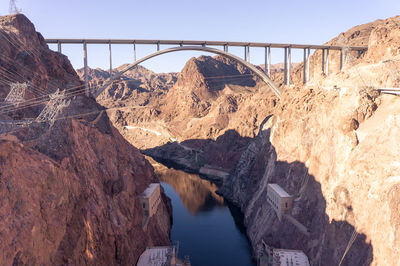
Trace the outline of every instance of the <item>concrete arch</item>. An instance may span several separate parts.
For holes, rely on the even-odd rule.
[[[192,51],[201,51],[208,52],[225,56],[236,61],[240,63],[252,71],[267,84],[270,88],[276,95],[280,100],[281,96],[281,92],[279,88],[261,71],[253,65],[234,55],[224,51],[213,48],[200,46],[183,46],[179,47],[175,47],[155,52],[140,59],[131,64],[117,74],[111,77],[110,81],[101,87],[98,91],[93,94],[93,97],[96,98],[116,79],[122,76],[126,72],[130,70],[139,64],[154,57],[164,54],[174,52],[191,50]]]

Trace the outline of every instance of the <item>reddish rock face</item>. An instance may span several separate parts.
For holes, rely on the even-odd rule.
[[[111,124],[101,107],[93,100],[76,92],[69,107],[65,108],[51,127],[46,123],[36,123],[1,137],[0,148],[0,247],[3,251],[0,255],[0,265],[128,265],[135,264],[141,253],[148,246],[169,244],[170,217],[171,209],[168,201],[164,196],[155,216],[150,218],[146,229],[142,228],[142,212],[138,197],[151,182],[156,182],[153,169],[136,148],[127,142]],[[69,88],[81,83],[65,56],[51,51],[46,46],[41,35],[35,32],[32,24],[22,15],[0,17],[0,43],[10,60],[2,57],[1,66],[6,69],[11,69],[26,79],[34,76],[35,89],[39,89],[44,93],[50,93],[57,88]],[[32,119],[41,107],[29,110],[21,110],[21,116]],[[18,57],[24,50],[27,55],[27,60],[35,65],[25,65],[25,61],[18,61]],[[19,40],[25,45],[17,49],[10,41],[12,37],[15,41]],[[0,94],[6,95],[9,89],[8,85],[1,85]],[[27,94],[25,99],[29,100],[33,95]]]
[[[125,138],[139,148],[149,148],[165,144],[172,139],[177,139],[181,141],[188,139],[210,139],[214,140],[229,130],[235,130],[243,137],[254,136],[262,119],[270,113],[276,102],[276,97],[265,85],[254,77],[249,70],[238,63],[220,56],[214,57],[203,56],[190,59],[175,80],[167,74],[155,74],[141,67],[135,70],[122,80],[123,85],[116,83],[111,86],[97,99],[99,103],[105,106],[120,106],[124,108],[108,111],[114,125],[118,128]],[[147,81],[148,86],[134,84],[133,80],[146,79],[150,76],[157,84]],[[101,76],[100,70],[90,71],[94,76]]]
[[[398,28],[400,21],[400,16],[396,16],[385,20],[378,20],[368,23],[356,26],[342,33],[324,44],[327,45],[352,46],[368,46],[366,54],[359,57],[357,52],[348,52],[347,63],[343,63],[343,70],[350,69],[355,69],[364,64],[373,67],[373,64],[379,64],[372,69],[365,70],[367,73],[359,69],[355,80],[354,73],[352,82],[342,86],[350,87],[352,85],[360,86],[393,86],[395,82],[391,82],[396,73],[387,70],[398,68],[398,66],[390,65],[395,58],[399,56],[400,52],[400,40]],[[349,73],[340,72],[340,51],[329,51],[329,73],[330,81],[328,86],[341,86],[341,81],[348,78]],[[327,76],[322,73],[322,54],[321,50],[316,50],[310,58],[310,83],[316,85],[325,85]],[[291,78],[292,84],[298,85],[302,85],[303,79],[303,62],[292,68]],[[277,85],[283,85],[283,73],[277,73],[271,76]],[[390,84],[386,85],[385,81],[388,80]],[[346,53],[346,48],[341,52]],[[375,71],[375,76],[371,74]],[[381,76],[387,76],[382,79]]]
[[[350,44],[371,44],[371,51],[377,51],[371,59],[369,54],[353,61],[340,72],[313,78],[307,87],[295,86],[286,88],[270,119],[261,130],[261,134],[252,140],[231,172],[230,178],[225,182],[221,191],[225,197],[240,206],[245,214],[245,223],[248,235],[254,246],[263,240],[269,245],[280,248],[301,249],[306,253],[313,265],[338,265],[347,249],[342,265],[398,265],[400,256],[400,230],[398,206],[400,196],[397,192],[400,185],[399,173],[400,168],[396,158],[400,157],[399,140],[400,142],[399,97],[379,94],[373,87],[388,85],[399,87],[398,66],[400,58],[393,48],[399,45],[397,39],[400,29],[394,25],[399,22],[399,16],[385,20],[358,26],[341,35],[349,39]],[[310,236],[304,236],[288,219],[279,221],[268,200],[267,183],[277,183],[295,197],[292,215],[310,230]],[[378,37],[377,32],[387,32]],[[354,243],[350,240],[356,235]]]
[[[5,98],[9,90],[8,82],[29,82],[30,86],[25,95],[25,99],[30,99],[38,97],[42,94],[55,92],[59,88],[69,88],[81,85],[79,79],[66,56],[53,52],[49,50],[41,34],[35,31],[33,24],[23,15],[13,15],[0,17],[0,47],[1,51],[0,64],[0,70],[2,81],[0,84],[0,98]],[[23,112],[18,112],[19,117],[28,117],[37,115],[44,106],[40,104],[23,110]]]

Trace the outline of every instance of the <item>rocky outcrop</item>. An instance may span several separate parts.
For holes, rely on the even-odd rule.
[[[155,216],[151,217],[146,229],[142,228],[142,212],[138,197],[151,182],[157,182],[152,166],[145,159],[138,150],[128,143],[111,124],[103,108],[92,99],[83,96],[83,91],[73,88],[81,83],[66,57],[58,53],[50,51],[39,33],[35,32],[34,27],[24,15],[0,17],[0,38],[1,46],[8,58],[2,56],[1,67],[25,80],[30,80],[29,91],[24,97],[27,101],[33,98],[35,93],[49,94],[59,88],[68,90],[71,102],[58,116],[54,123],[33,123],[0,137],[0,247],[3,251],[0,255],[0,265],[128,265],[135,264],[141,253],[148,246],[169,244],[171,206],[164,195]],[[22,109],[20,104],[18,111],[23,118],[34,118],[43,108],[46,98],[39,105],[29,109]],[[6,76],[0,88],[1,95],[6,95],[9,90],[9,81]],[[15,112],[8,112],[9,105],[4,105],[2,114],[11,122]]]
[[[329,53],[329,75],[322,74],[322,53],[319,49],[313,53],[310,59],[310,83],[314,86],[343,86],[347,87],[355,85],[359,87],[366,86],[390,86],[392,77],[398,74],[393,72],[387,73],[388,70],[396,68],[393,65],[393,59],[399,55],[399,45],[398,26],[400,22],[400,16],[396,16],[385,20],[377,20],[369,23],[356,26],[325,43],[327,45],[354,46],[368,46],[368,50],[365,55],[359,56],[357,52],[348,51],[346,48],[342,50],[343,54],[347,54],[347,59],[343,58],[343,67],[345,71],[340,72],[340,51],[335,51],[331,50]],[[291,76],[292,83],[296,85],[302,84],[303,78],[303,63],[301,63],[293,69]],[[283,74],[272,76],[276,84],[283,84]],[[380,77],[382,74],[388,77],[385,79]],[[347,71],[352,71],[351,76]],[[349,77],[353,78],[349,82]],[[346,84],[342,83],[346,80]]]
[[[120,82],[116,82],[107,88],[97,97],[97,101],[106,107],[120,106],[124,105],[127,106],[144,105],[149,104],[150,101],[154,101],[165,93],[175,84],[177,77],[177,73],[165,73],[157,74],[139,65],[134,68],[124,73],[121,78]],[[99,68],[96,69],[88,68],[88,76],[90,91],[95,92],[99,87],[103,86],[110,77],[110,73]],[[113,75],[130,66],[126,64],[112,70]],[[84,69],[82,68],[77,70],[79,77],[84,81]]]
[[[232,167],[236,164],[242,153],[245,150],[251,139],[250,138],[242,137],[235,131],[229,130],[223,135],[217,138],[215,141],[207,139],[193,139],[180,142],[174,142],[168,143],[162,146],[144,150],[141,152],[147,155],[162,163],[187,172],[199,174],[218,183],[222,183]]]
[[[301,249],[306,253],[313,265],[337,265],[343,259],[342,265],[398,265],[400,256],[399,218],[398,205],[400,197],[397,192],[400,182],[398,175],[400,168],[396,160],[400,155],[400,151],[398,146],[400,121],[397,116],[399,109],[399,99],[394,96],[382,95],[366,84],[362,87],[359,80],[360,71],[367,68],[374,69],[370,72],[362,72],[365,79],[381,84],[387,82],[386,76],[378,73],[391,73],[399,60],[397,54],[391,54],[392,64],[385,64],[386,54],[372,60],[367,55],[354,62],[352,67],[347,67],[340,73],[321,78],[315,83],[323,86],[294,87],[286,89],[274,112],[273,116],[265,125],[262,131],[250,144],[239,160],[221,191],[225,197],[240,206],[245,215],[245,223],[250,240],[254,246],[263,240],[269,245],[280,248]],[[291,215],[310,230],[310,236],[304,235],[286,219],[279,221],[274,211],[267,201],[267,183],[277,183],[295,198],[294,205]],[[374,42],[375,31],[385,31],[388,39],[380,37],[379,41],[382,45],[377,50],[386,51],[385,43],[394,48],[398,46],[397,42],[390,42],[400,29],[393,26],[398,17],[359,27],[368,29],[366,33],[358,32],[359,36],[370,36],[368,40],[361,40],[362,43]],[[325,86],[331,82],[352,85],[330,89]],[[392,78],[392,84],[400,85]]]
[[[174,140],[183,141],[187,139],[209,139],[214,140],[223,135],[229,130],[235,130],[243,137],[252,137],[258,129],[260,117],[264,117],[270,113],[277,100],[273,94],[263,83],[259,81],[246,69],[238,63],[220,56],[215,57],[203,56],[189,60],[183,69],[178,75],[176,83],[171,87],[162,91],[152,90],[141,92],[134,92],[115,99],[115,94],[111,95],[106,93],[97,100],[104,106],[120,106],[122,107],[108,112],[114,124],[126,139],[141,149],[157,147]],[[119,85],[115,84],[108,91],[117,91]],[[139,95],[148,95],[144,99]]]
[[[72,92],[79,90],[80,81],[66,56],[53,52],[48,49],[43,37],[40,33],[36,32],[34,27],[24,15],[17,16],[4,16],[0,17],[0,45],[1,49],[0,66],[0,73],[1,77],[0,88],[0,98],[4,99],[7,95],[10,89],[10,83],[18,83],[27,82],[29,86],[24,95],[25,99],[30,99],[40,97],[45,93],[53,93],[59,88],[77,88],[69,90]],[[35,103],[24,109],[16,111],[13,116],[20,119],[37,116],[43,108],[44,104],[40,102]],[[0,116],[5,114],[3,105]]]

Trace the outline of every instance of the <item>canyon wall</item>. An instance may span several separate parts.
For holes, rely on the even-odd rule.
[[[164,195],[156,215],[150,218],[146,229],[142,227],[143,215],[138,196],[152,182],[157,182],[152,166],[140,153],[137,149],[127,142],[112,125],[103,108],[93,100],[83,95],[82,84],[67,58],[59,53],[49,50],[43,38],[24,15],[16,15],[0,17],[0,45],[2,52],[0,63],[2,75],[0,87],[0,97],[4,98],[10,90],[10,83],[30,81],[24,96],[25,103],[21,103],[16,112],[14,105],[2,101],[0,108],[3,120],[24,119],[34,119],[43,108],[49,93],[68,88],[67,92],[71,101],[68,107],[64,108],[53,123],[47,122],[34,122],[25,127],[19,127],[0,136],[0,249],[0,265],[134,265],[147,246],[168,245],[169,239],[171,208],[169,201]],[[21,108],[28,103],[38,103],[27,108]]]
[[[225,197],[240,206],[245,215],[245,223],[248,235],[254,247],[263,240],[268,244],[278,248],[301,249],[306,253],[313,265],[338,265],[344,256],[343,265],[400,265],[400,259],[400,181],[399,177],[400,137],[399,97],[381,94],[372,88],[384,85],[398,87],[399,59],[400,47],[399,30],[400,16],[356,27],[356,36],[364,36],[357,44],[368,44],[370,49],[365,56],[354,61],[341,72],[314,78],[308,86],[286,88],[271,117],[240,158],[221,190]],[[295,198],[291,215],[310,230],[309,237],[302,233],[285,218],[280,222],[267,200],[267,183],[277,183]],[[353,37],[353,29],[341,35]]]
[[[207,56],[189,59],[180,73],[176,74],[176,83],[172,76],[168,79],[156,75],[167,76],[167,74],[153,74],[160,82],[159,87],[164,89],[154,88],[151,84],[147,86],[142,85],[137,86],[130,80],[124,77],[120,83],[116,82],[97,98],[99,103],[108,108],[117,107],[108,111],[109,116],[122,135],[135,146],[141,149],[146,149],[161,146],[171,141],[183,141],[189,139],[206,139],[215,140],[230,130],[234,130],[244,137],[252,137],[258,129],[260,120],[270,113],[277,100],[276,96],[248,70],[238,63],[220,56],[213,57]],[[143,79],[149,75],[141,66],[130,71]],[[99,70],[95,72],[91,71],[94,81],[98,80]]]

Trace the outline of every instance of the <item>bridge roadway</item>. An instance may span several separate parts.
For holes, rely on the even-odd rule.
[[[128,44],[133,45],[133,59],[135,66],[140,60],[141,62],[165,52],[160,51],[160,45],[176,45],[179,47],[170,48],[163,51],[202,50],[227,56],[249,67],[250,63],[250,47],[265,48],[265,73],[254,73],[264,80],[269,87],[280,97],[280,92],[276,92],[276,87],[270,79],[271,73],[271,48],[280,48],[284,49],[284,83],[290,86],[291,62],[291,49],[303,49],[304,53],[303,64],[303,81],[304,85],[309,79],[310,69],[310,50],[322,50],[322,72],[329,75],[329,50],[335,50],[340,51],[340,70],[347,61],[348,51],[354,51],[358,52],[358,57],[365,53],[368,47],[364,46],[349,46],[327,45],[300,44],[280,43],[246,42],[213,41],[193,40],[155,40],[133,39],[46,39],[47,44],[57,44],[58,48],[58,52],[62,53],[62,44],[83,44],[84,56],[85,79],[87,88],[86,92],[87,96],[89,92],[88,88],[87,67],[87,44],[105,44],[109,46],[109,52],[110,74],[112,74],[112,44]],[[156,45],[157,49],[156,53],[147,56],[139,60],[136,57],[136,44],[143,45]],[[228,52],[229,46],[240,47],[244,47],[244,60],[241,59]],[[207,46],[219,46],[223,47],[223,51],[209,47]],[[194,48],[199,47],[200,49]]]

